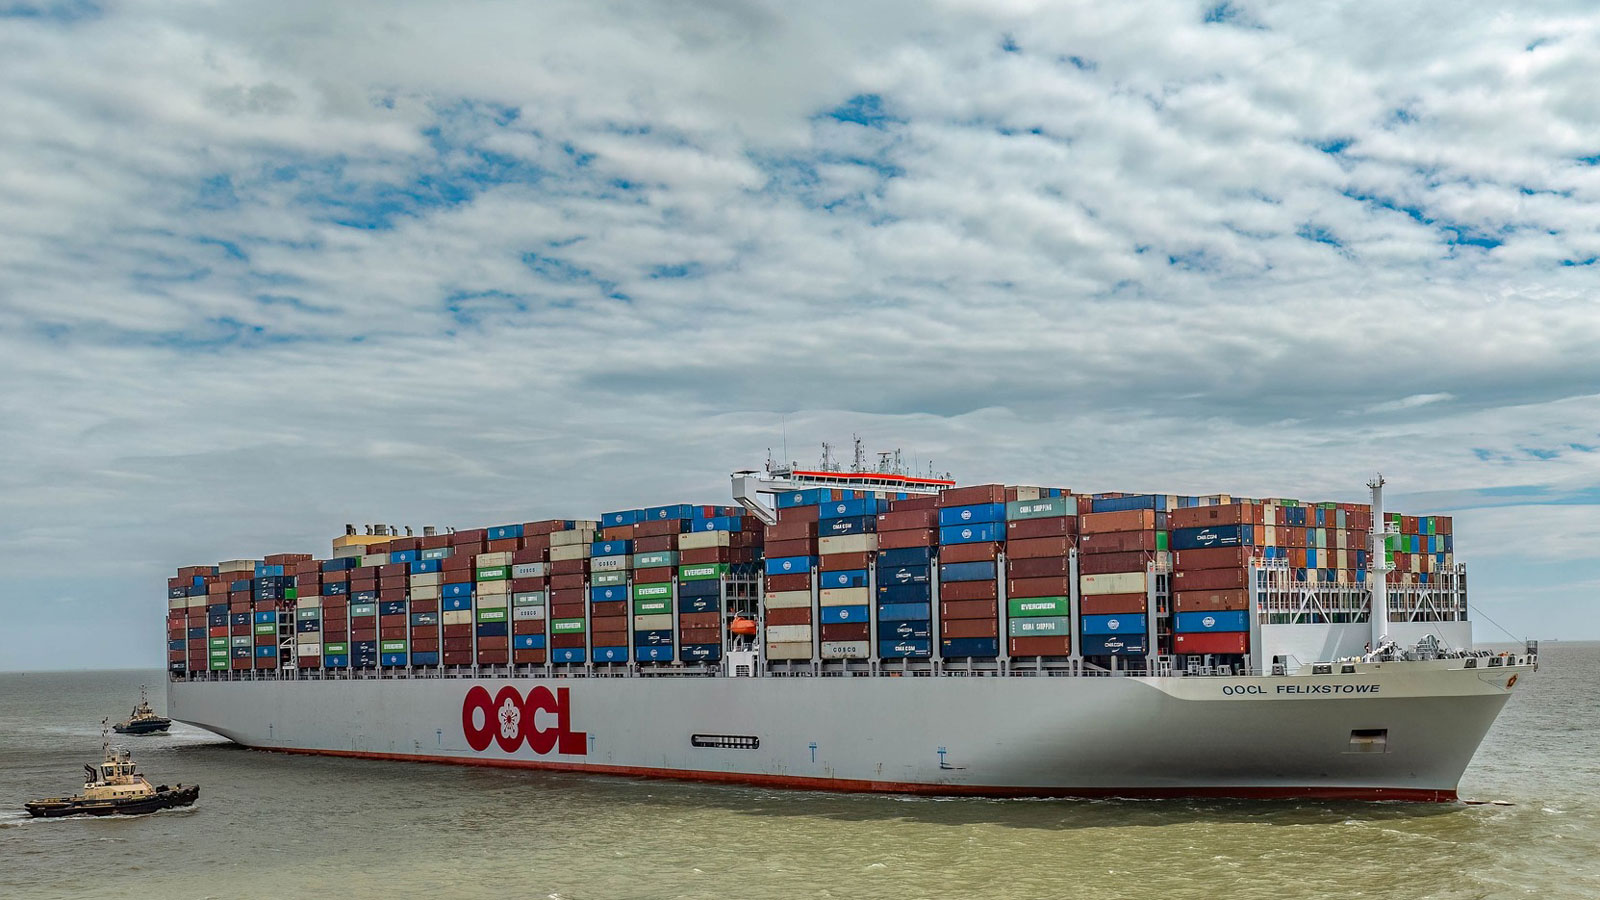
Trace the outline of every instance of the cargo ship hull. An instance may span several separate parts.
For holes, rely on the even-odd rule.
[[[1458,781],[1525,667],[1468,669],[1400,662],[1357,675],[1246,677],[437,678],[179,680],[169,683],[169,715],[252,748],[346,756],[656,777],[813,789],[997,796],[1278,797],[1440,801],[1455,800]]]

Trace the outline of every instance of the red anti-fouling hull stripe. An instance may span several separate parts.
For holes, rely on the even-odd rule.
[[[891,793],[954,796],[1167,799],[1294,799],[1430,802],[1454,802],[1458,799],[1456,790],[1330,786],[1276,786],[1117,788],[1077,787],[1021,787],[908,783],[765,774],[719,772],[540,761],[277,747],[251,748],[279,752],[452,765],[464,765],[641,777],[825,791]]]

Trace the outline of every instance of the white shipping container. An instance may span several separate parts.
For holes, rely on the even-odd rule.
[[[210,605],[210,596],[215,596],[224,598],[221,602],[225,602],[226,595],[200,595],[187,598],[187,608],[203,608]]]
[[[516,578],[543,577],[546,573],[546,564],[542,562],[528,563],[516,564],[512,566],[511,577]]]
[[[785,591],[783,592],[767,592],[764,596],[764,606],[770,609],[811,607],[811,591]]]
[[[445,625],[451,625],[472,624],[473,620],[473,614],[471,610],[452,610],[441,613],[441,623]]]
[[[481,568],[488,567],[510,566],[512,563],[513,553],[504,551],[498,552],[487,552],[478,554],[475,559],[476,566]]]
[[[303,596],[296,599],[296,607],[300,609],[321,608],[322,598],[319,596]]]
[[[169,598],[169,609],[187,609],[190,598],[186,596],[185,597]]]
[[[526,591],[524,592],[515,592],[512,596],[514,605],[543,605],[546,599],[544,591]]]
[[[593,542],[594,530],[580,528],[571,530],[551,532],[550,537],[551,548],[564,547],[579,545],[587,545]],[[552,559],[556,558],[552,553]]]
[[[242,635],[240,636],[234,636],[230,638],[230,645],[234,647],[248,647],[253,646],[253,635]]]
[[[847,659],[868,658],[870,654],[869,641],[826,641],[821,643],[820,650],[822,659]]]
[[[731,545],[731,532],[718,530],[687,533],[679,535],[678,546],[679,550],[700,549],[718,547],[726,547]],[[809,659],[809,650],[807,656]]]
[[[542,605],[528,605],[513,607],[512,619],[519,621],[536,621],[543,620],[546,616],[546,606]]]
[[[350,546],[339,547],[334,549],[332,558],[336,559],[349,558],[361,558],[365,553],[366,548],[362,545],[348,545]]]
[[[809,640],[804,642],[784,643],[769,643],[765,649],[766,658],[770,660],[808,660],[812,658],[812,646]]]
[[[766,639],[769,645],[786,643],[805,641],[809,642],[813,634],[811,625],[766,626]]]
[[[435,600],[440,599],[440,587],[436,586],[413,586],[410,590],[410,599],[415,600]]]
[[[321,656],[321,643],[301,643],[297,645],[297,654],[300,656]]]
[[[502,598],[510,595],[510,581],[503,580],[480,582],[475,585],[475,591],[478,597],[498,596]]]
[[[503,609],[508,606],[509,599],[509,595],[480,595],[477,599],[476,605],[478,609],[488,609],[492,608]]]
[[[575,543],[566,545],[554,545],[549,549],[551,562],[569,560],[590,558],[591,548],[589,542]]]
[[[256,562],[255,560],[236,559],[220,562],[217,567],[219,574],[225,574],[239,572],[247,572],[254,573]]]
[[[1128,593],[1147,593],[1145,572],[1087,575],[1080,576],[1080,595],[1094,595]]]
[[[590,562],[590,571],[595,572],[620,571],[627,569],[628,556],[624,555],[593,557]]]
[[[361,556],[360,567],[375,567],[388,564],[389,554],[386,552],[371,553]]]
[[[820,591],[819,606],[860,605],[865,605],[871,603],[871,594],[868,588],[863,587],[859,588],[846,588],[824,589]]]
[[[818,549],[819,554],[850,553],[870,552],[878,550],[878,536],[874,533],[863,533],[839,536],[819,538]]]
[[[635,631],[643,631],[669,629],[673,627],[672,616],[669,612],[660,614],[654,614],[635,616],[633,627]]]
[[[1022,486],[1016,488],[1017,494],[1016,501],[1035,501],[1040,499],[1043,495],[1042,489],[1038,487]]]
[[[413,587],[437,586],[442,584],[443,572],[430,572],[414,574],[409,576],[409,584]]]

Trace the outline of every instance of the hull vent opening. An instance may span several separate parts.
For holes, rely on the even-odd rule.
[[[1351,731],[1349,746],[1346,752],[1351,753],[1387,753],[1387,729],[1359,729]]]

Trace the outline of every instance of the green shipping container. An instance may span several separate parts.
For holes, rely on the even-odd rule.
[[[1013,618],[1038,617],[1069,616],[1069,600],[1065,597],[1046,597],[1042,598],[1032,598],[1010,599],[1008,603],[1009,616]]]
[[[670,599],[654,599],[652,600],[634,600],[633,609],[635,615],[651,615],[671,612]]]
[[[593,572],[590,581],[591,585],[598,587],[624,585],[628,577],[626,571],[615,571],[611,572]]]
[[[298,599],[298,589],[295,587],[289,587],[284,590],[285,599],[293,600],[294,599]]]
[[[218,648],[226,649],[228,646],[228,639],[225,637],[209,638],[209,647],[214,650]]]
[[[679,567],[679,580],[706,580],[718,578],[728,574],[730,568],[728,563],[685,565]]]
[[[296,618],[300,620],[312,620],[321,618],[321,612],[320,608],[297,609]]]
[[[1157,552],[1165,552],[1169,550],[1169,531],[1157,531],[1156,536]]]
[[[476,622],[481,623],[504,622],[507,620],[507,611],[506,607],[480,608],[476,612]]]
[[[349,607],[351,617],[368,617],[377,615],[377,608],[376,604],[354,604]]]
[[[510,578],[510,568],[507,566],[496,566],[494,567],[481,567],[476,570],[476,580],[480,582],[504,580]]]
[[[274,634],[277,630],[277,625],[270,623],[262,623],[254,625],[254,634]]]
[[[230,662],[228,657],[212,658],[209,665],[209,670],[227,670],[230,666]]]
[[[633,568],[647,568],[671,566],[677,565],[678,559],[678,553],[673,551],[656,552],[635,554],[633,558]]]
[[[449,547],[424,549],[420,553],[420,558],[424,560],[441,560],[451,556],[453,548]]]
[[[404,653],[407,649],[407,642],[403,640],[394,640],[390,641],[380,641],[380,652],[385,653]]]
[[[340,655],[348,653],[348,645],[345,643],[325,643],[323,646],[324,655]]]
[[[585,625],[585,620],[581,618],[552,620],[550,628],[552,634],[571,633],[582,633],[586,630]]]
[[[1070,634],[1070,617],[1039,617],[1037,618],[1021,618],[1009,621],[1009,634],[1013,637],[1053,636]]]
[[[1076,500],[1060,497],[1033,500],[1007,502],[1006,507],[1006,519],[1010,521],[1076,515]]]
[[[545,592],[541,591],[534,591],[530,592],[520,592],[513,595],[513,604],[516,606],[533,606],[542,605],[545,601]]]
[[[672,592],[672,587],[670,583],[647,583],[643,584],[634,584],[632,591],[632,596],[634,600],[671,598]]]

